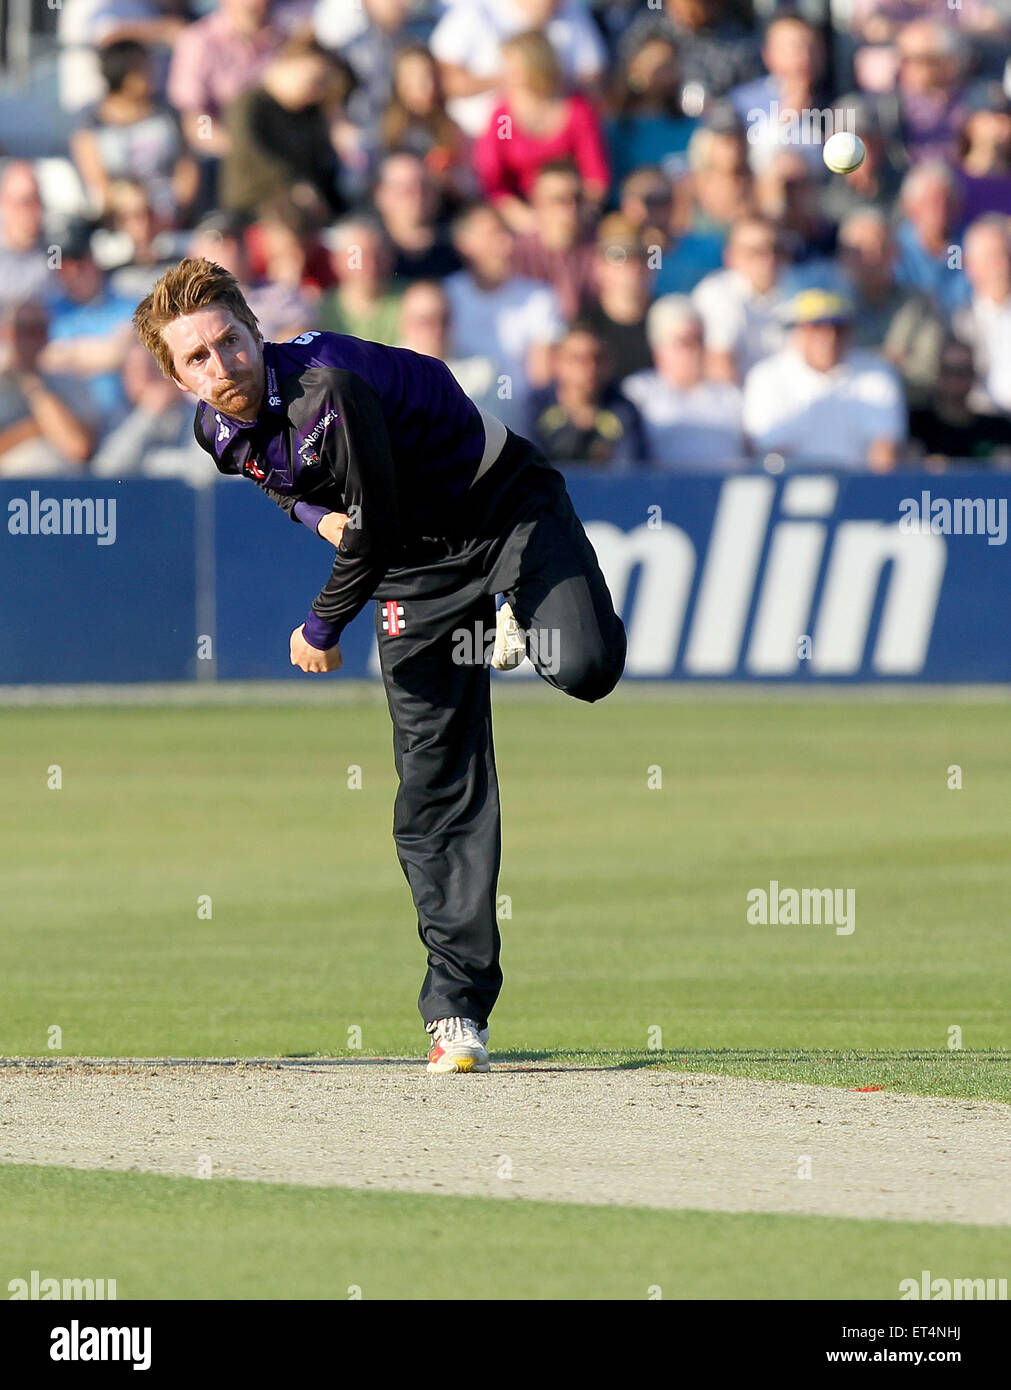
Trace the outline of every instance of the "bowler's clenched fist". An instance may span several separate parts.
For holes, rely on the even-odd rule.
[[[348,514],[337,512],[329,512],[322,517],[317,526],[317,534],[329,541],[336,547],[340,546],[344,531],[350,519]]]
[[[310,645],[304,638],[304,625],[300,625],[292,633],[290,639],[290,662],[307,673],[324,673],[339,669],[342,665],[342,655],[338,645],[324,651]]]

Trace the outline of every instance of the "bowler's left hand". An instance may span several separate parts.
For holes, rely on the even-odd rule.
[[[340,669],[343,659],[338,645],[324,651],[310,645],[304,638],[304,625],[300,625],[292,633],[290,639],[290,662],[308,673],[323,673]]]

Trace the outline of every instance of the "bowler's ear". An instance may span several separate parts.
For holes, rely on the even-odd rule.
[[[183,384],[176,376],[172,375],[168,379],[172,381],[177,386],[179,390],[185,394],[190,394],[190,388]]]

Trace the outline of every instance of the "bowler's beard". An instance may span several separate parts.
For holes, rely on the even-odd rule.
[[[214,408],[234,418],[255,418],[263,399],[263,387],[264,377],[262,361],[258,369],[254,369],[249,376],[232,381],[215,391],[213,399],[208,403]]]

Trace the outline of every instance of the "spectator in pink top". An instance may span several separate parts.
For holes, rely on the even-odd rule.
[[[531,29],[502,42],[502,103],[495,109],[489,127],[476,144],[474,154],[476,168],[487,199],[496,205],[513,230],[519,233],[532,232],[535,218],[527,201],[540,168],[547,162],[571,157],[577,167],[591,214],[603,202],[609,183],[609,166],[600,122],[589,100],[581,94],[565,95],[559,61],[545,34]]]
[[[217,10],[187,27],[177,38],[168,80],[168,101],[181,115],[185,137],[197,156],[221,159],[229,150],[229,138],[222,115],[226,107],[243,92],[254,85],[281,46],[286,35],[268,22],[269,0],[220,0]]]

